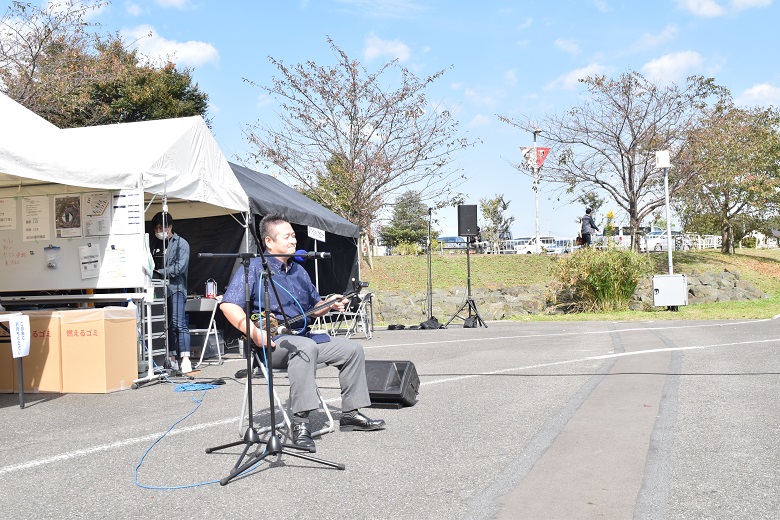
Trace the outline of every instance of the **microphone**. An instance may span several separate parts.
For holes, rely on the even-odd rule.
[[[331,257],[331,252],[308,252],[304,250],[297,250],[295,253],[294,260],[300,263],[304,263],[308,259],[312,258],[319,259],[326,259]]]

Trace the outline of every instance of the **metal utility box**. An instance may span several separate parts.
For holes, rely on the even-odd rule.
[[[673,274],[671,275],[657,275],[653,277],[653,296],[654,306],[664,306],[668,307],[679,306],[684,306],[688,304],[688,291],[686,274]]]

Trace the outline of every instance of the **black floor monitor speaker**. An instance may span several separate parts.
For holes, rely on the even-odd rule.
[[[365,361],[367,382],[372,406],[380,407],[389,405],[404,406],[412,406],[417,403],[420,381],[414,364],[410,361],[382,361],[378,360],[370,361]]]
[[[478,234],[477,225],[477,205],[457,205],[458,213],[458,235],[463,237],[470,236],[475,236]]]

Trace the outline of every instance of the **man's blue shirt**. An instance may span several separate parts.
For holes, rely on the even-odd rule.
[[[278,258],[268,256],[267,260],[272,274],[272,279],[279,297],[279,302],[270,287],[270,311],[282,322],[282,309],[287,317],[291,318],[309,310],[321,303],[321,298],[305,269],[294,261],[287,264]],[[262,305],[262,287],[259,282],[262,273],[264,278],[261,258],[251,258],[249,266],[249,280],[251,304],[251,313],[258,313]],[[244,282],[244,270],[241,266],[233,276],[224,294],[222,301],[238,305],[243,308],[245,303]],[[289,324],[296,329],[300,329],[311,323],[313,318],[309,317],[304,324],[303,320]]]

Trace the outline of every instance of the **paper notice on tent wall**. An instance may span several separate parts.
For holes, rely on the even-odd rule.
[[[0,198],[0,230],[15,230],[17,226],[16,207],[17,209],[16,199],[12,198]]]
[[[144,232],[144,195],[142,190],[121,190],[112,194],[112,208],[113,215],[111,229],[112,234],[135,234]]]
[[[29,355],[30,345],[30,326],[29,315],[9,315],[9,331],[11,339],[12,352],[13,358],[23,357]]]
[[[324,243],[325,241],[325,231],[308,225],[307,229],[309,237]]]
[[[65,195],[59,195],[54,197],[54,204],[55,228],[56,238],[73,238],[82,236],[82,218],[81,195],[77,194],[67,194]]]
[[[111,216],[111,194],[107,191],[100,191],[84,194],[83,199],[84,229],[84,236],[88,237],[95,236],[106,236],[110,234]]]
[[[81,279],[95,278],[99,276],[101,264],[100,261],[100,250],[97,244],[90,244],[86,246],[78,247],[81,270]]]
[[[33,197],[23,197],[22,212],[23,236],[23,241],[42,241],[49,240],[50,236],[50,217],[49,196],[35,196]]]

